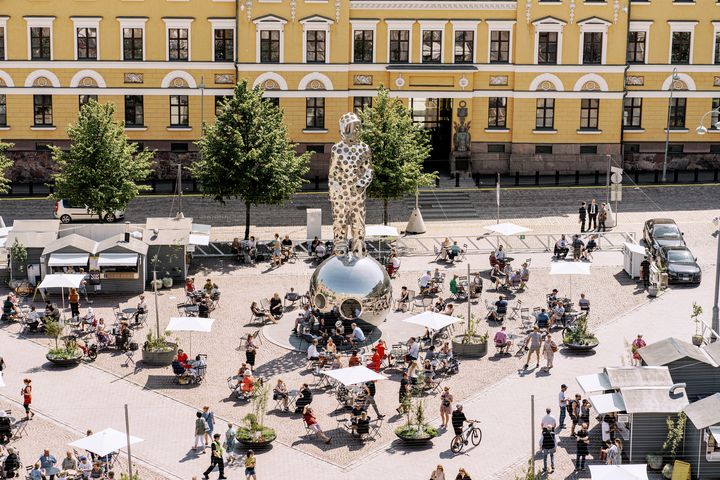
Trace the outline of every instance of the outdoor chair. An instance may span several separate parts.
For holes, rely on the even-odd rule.
[[[258,344],[262,344],[262,338],[260,335],[261,329],[256,329],[251,335],[252,340],[258,342]],[[247,346],[247,337],[248,336],[244,335],[241,338],[239,348],[241,350]]]
[[[433,246],[435,257],[433,261],[434,262],[439,262],[439,261],[441,258],[442,252],[442,248],[441,248],[436,245]]]
[[[455,261],[457,262],[461,262],[465,260],[466,260],[467,250],[468,252],[468,246],[467,244],[463,244],[458,255],[456,256]]]
[[[147,326],[147,322],[148,312],[144,313],[138,314],[136,322],[133,322],[133,325],[138,327]]]
[[[426,311],[431,308],[432,304],[432,298],[424,296],[420,298],[415,297],[412,304],[411,311],[414,311],[416,306],[422,309],[422,311]]]
[[[266,322],[267,318],[264,314],[265,310],[264,309],[260,311],[264,313],[257,314],[251,310],[251,317],[250,324],[259,324],[263,325]]]
[[[508,317],[509,320],[513,320],[519,318],[521,313],[522,307],[522,300],[518,299],[515,304],[511,307],[511,312],[509,316]]]

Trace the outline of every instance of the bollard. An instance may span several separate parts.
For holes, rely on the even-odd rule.
[[[518,186],[519,186],[520,182],[520,173],[521,172],[517,171],[515,173],[515,185]]]
[[[535,185],[539,185],[540,183],[540,173],[541,172],[537,171],[535,173]]]
[[[580,181],[580,172],[576,170],[575,175],[575,185],[579,185]]]
[[[673,181],[674,183],[678,183],[679,171],[680,170],[675,170],[673,173]]]
[[[317,192],[320,188],[320,177],[316,175],[315,178],[315,189]]]
[[[559,185],[560,181],[560,172],[556,170],[555,175],[555,185]]]
[[[694,172],[694,183],[698,183],[699,181],[699,169],[695,169]]]
[[[639,183],[639,171],[636,170],[634,173],[634,183],[637,184]]]
[[[594,172],[594,183],[595,185],[599,185],[599,172],[600,171],[596,170]]]
[[[659,172],[660,171],[656,170],[654,172],[654,183],[659,183]]]
[[[460,185],[460,176],[459,172],[456,171],[455,174],[455,187],[459,187]]]

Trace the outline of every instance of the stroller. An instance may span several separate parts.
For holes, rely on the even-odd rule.
[[[452,356],[452,357],[448,359],[445,368],[445,373],[449,375],[453,375],[459,373],[459,371],[460,361],[454,356]]]

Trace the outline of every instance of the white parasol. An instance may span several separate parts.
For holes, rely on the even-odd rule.
[[[483,227],[486,229],[491,231],[496,234],[504,236],[508,236],[515,235],[531,231],[531,229],[526,227],[521,226],[511,223],[502,223]]]
[[[344,385],[347,386],[378,380],[386,380],[386,377],[364,366],[355,366],[346,368],[331,370],[324,372],[326,375],[338,381]]]
[[[44,289],[53,288],[61,288],[61,292],[63,305],[63,309],[65,308],[64,297],[64,288],[79,288],[86,274],[76,274],[58,273],[56,274],[50,274],[46,275],[38,286],[38,288]]]
[[[120,449],[128,446],[128,436],[124,433],[111,428],[108,428],[95,434],[84,437],[69,444],[70,446],[97,454],[99,456],[105,456]],[[135,444],[143,441],[143,439],[129,435],[129,444]]]
[[[189,353],[191,356],[192,350],[192,332],[198,332],[209,333],[214,322],[214,319],[199,317],[171,317],[168,325],[164,330],[173,332],[184,331],[190,332],[190,344]]]
[[[581,262],[557,261],[551,263],[550,275],[570,275],[570,297],[572,300],[572,288],[573,286],[572,277],[578,275],[591,275],[591,263]]]
[[[623,465],[589,465],[592,480],[648,480],[647,471],[647,464],[627,464]]]
[[[426,327],[432,330],[438,331],[452,324],[457,323],[462,321],[462,319],[448,315],[427,311],[424,312],[410,317],[403,320],[403,322],[415,324]]]

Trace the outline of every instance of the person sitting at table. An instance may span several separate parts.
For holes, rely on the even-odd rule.
[[[370,418],[365,411],[362,411],[360,415],[357,419],[355,427],[355,435],[358,437],[369,434],[370,428]]]
[[[338,369],[343,368],[343,364],[341,355],[339,354],[335,354],[332,359],[332,362],[330,368],[333,369]]]
[[[187,370],[188,374],[195,378],[199,376],[201,372],[201,369],[207,368],[207,363],[204,358],[204,357],[199,354],[195,356],[195,360],[188,362],[190,368]]]
[[[293,249],[293,241],[288,237],[290,236],[286,234],[281,242],[282,250],[282,254],[285,258],[285,261],[288,261]]]
[[[444,299],[440,296],[438,296],[435,301],[432,307],[432,311],[436,313],[441,313],[445,308],[446,303]]]
[[[5,473],[5,478],[15,478],[17,470],[21,467],[21,464],[18,456],[13,446],[7,448],[8,454],[3,464],[3,469]]]
[[[449,284],[449,289],[452,295],[456,296],[457,297],[460,293],[462,291],[462,287],[458,285],[458,275],[454,274]]]
[[[527,288],[527,283],[529,280],[530,272],[529,274],[528,263],[524,262],[521,267],[520,272],[521,282],[519,288],[523,289]]]
[[[89,476],[91,478],[103,478],[104,472],[103,468],[102,467],[99,462],[94,462]]]
[[[77,470],[78,462],[74,456],[72,451],[67,451],[66,456],[63,460],[61,464],[62,470]]]
[[[59,321],[61,317],[61,313],[59,309],[52,303],[48,301],[46,304],[45,313],[44,317],[43,322],[52,321]]]
[[[430,360],[426,358],[423,363],[424,381],[424,388],[431,388],[435,370]]]
[[[316,248],[322,243],[316,235],[312,241],[311,241],[309,249],[311,254],[314,254],[316,250]]]
[[[476,297],[482,295],[483,285],[483,281],[480,275],[480,272],[475,272],[469,288],[470,290],[471,296]]]
[[[442,313],[449,316],[453,316],[454,314],[454,305],[449,303],[447,304],[446,305],[445,309]]]
[[[14,320],[17,316],[18,310],[12,298],[9,294],[3,302],[3,315],[9,320]]]
[[[28,327],[30,332],[37,332],[39,328],[41,320],[40,314],[36,310],[35,306],[31,306],[31,309],[26,318],[26,323]]]
[[[493,320],[498,322],[502,322],[505,318],[507,311],[508,303],[503,295],[499,295],[499,300],[495,302],[495,309],[489,313],[488,317]]]
[[[396,301],[396,311],[402,311],[402,312],[406,311],[409,305],[410,301],[409,291],[406,286],[402,286],[399,298]]]
[[[270,300],[270,312],[273,317],[277,320],[281,318],[283,314],[283,310],[282,301],[280,296],[278,292],[275,292],[273,296]]]
[[[520,287],[522,283],[522,275],[520,270],[516,270],[511,274],[510,278],[510,282],[509,282],[512,287]]]
[[[583,241],[580,238],[577,234],[573,236],[572,244],[573,250],[573,260],[576,261],[581,259],[582,257],[585,245]]]
[[[361,344],[366,341],[366,336],[362,330],[354,321],[351,325],[352,331],[351,335],[347,336],[348,340],[353,347],[357,344]]]
[[[313,340],[310,344],[307,350],[307,360],[310,362],[317,362],[319,359],[320,355],[318,349],[318,342],[317,340]]]
[[[131,317],[133,321],[134,321],[136,325],[139,323],[139,319],[140,315],[145,315],[148,311],[148,307],[144,295],[140,295],[136,310]]]
[[[555,306],[552,310],[552,314],[550,318],[549,328],[553,328],[556,322],[561,321],[565,314],[565,309],[562,302],[558,301]]]
[[[278,379],[276,384],[273,390],[273,400],[280,400],[282,407],[284,411],[289,411],[289,393],[287,387],[282,379]]]
[[[553,289],[551,293],[546,295],[548,308],[550,308],[554,307],[558,299],[558,291],[557,289]]]
[[[302,410],[303,417],[303,421],[308,428],[319,436],[323,440],[325,444],[329,444],[331,442],[331,438],[326,435],[322,430],[318,423],[313,411],[309,405]]]
[[[590,313],[589,312],[590,308],[590,303],[589,299],[587,299],[584,293],[580,293],[580,298],[578,302],[579,307],[581,311]]]
[[[405,359],[407,363],[413,362],[417,360],[419,356],[420,347],[420,343],[416,339],[415,337],[411,337],[408,341],[407,345],[408,351],[406,355],[405,354]]]
[[[240,388],[242,397],[245,399],[249,399],[253,394],[255,390],[255,380],[250,369],[246,369],[243,375]]]
[[[92,469],[92,464],[88,456],[81,456],[79,461],[77,470],[78,470],[84,479],[89,478],[90,473]]]
[[[429,270],[418,279],[418,285],[420,289],[420,294],[427,294],[430,292],[431,282],[432,280],[431,273]]]
[[[449,251],[452,244],[448,237],[445,237],[445,238],[441,244],[441,248],[440,255],[439,259],[443,260],[447,260],[448,258]]]
[[[188,277],[185,282],[185,290],[188,295],[193,294],[195,291],[194,278],[192,277]]]
[[[331,354],[333,355],[337,353],[337,347],[333,339],[331,337],[327,339],[325,347],[325,350],[327,354]]]
[[[303,383],[299,391],[299,396],[295,403],[295,409],[294,413],[298,414],[302,413],[304,408],[312,403],[313,399],[313,395],[307,383]]]
[[[565,259],[569,253],[569,249],[565,235],[563,234],[559,240],[555,243],[554,250],[554,255],[556,259]]]
[[[43,480],[43,472],[40,467],[40,463],[35,463],[29,471],[28,474],[27,478],[30,480]]]
[[[41,469],[46,471],[50,470],[54,470],[54,467],[57,462],[56,458],[52,455],[51,455],[49,450],[45,449],[40,457],[39,456],[38,462]],[[54,474],[49,476],[51,479],[54,478]]]
[[[506,327],[507,326],[503,325],[500,331],[496,332],[494,339],[495,346],[498,348],[500,353],[508,353],[513,344],[512,340],[509,340],[506,332]]]
[[[191,367],[189,360],[188,354],[183,351],[182,349],[178,349],[177,354],[177,360],[183,368],[188,369]]]
[[[263,309],[259,306],[257,302],[253,301],[250,307],[252,315],[257,318],[262,318],[269,321],[274,324],[278,321],[267,311]]]
[[[448,254],[447,254],[450,261],[453,262],[456,257],[460,254],[460,248],[456,241],[455,240],[449,250]]]
[[[505,263],[506,255],[505,250],[504,250],[502,245],[499,245],[497,250],[494,253],[496,259],[498,263],[503,264]]]
[[[321,260],[322,259],[326,257],[327,251],[325,244],[321,243],[319,243],[316,247],[314,251],[314,254],[316,258]]]
[[[503,269],[504,281],[504,285],[507,289],[508,288],[512,285],[511,284],[510,280],[513,273],[513,270],[511,265],[509,262],[504,264],[505,265]]]
[[[198,317],[203,318],[208,318],[210,310],[209,301],[207,298],[202,298],[199,303],[198,306]]]
[[[496,292],[500,287],[504,280],[504,274],[499,264],[495,264],[492,268],[490,274],[489,274],[491,283],[494,283]]]
[[[123,350],[127,350],[129,347],[129,342],[131,335],[127,322],[124,321],[120,323],[120,329],[118,333],[115,337],[115,344],[118,349]]]
[[[231,251],[233,254],[237,256],[238,260],[240,260],[240,258],[242,251],[242,245],[238,237],[234,237],[234,238],[230,246]]]
[[[598,248],[598,246],[596,240],[597,235],[593,235],[589,240],[584,249],[583,255],[587,258],[588,254],[591,253]]]
[[[352,350],[351,355],[348,360],[348,366],[351,367],[360,366],[362,363],[357,350]]]
[[[549,325],[550,318],[548,314],[544,308],[543,308],[540,313],[537,314],[536,318],[536,322],[539,329],[542,330],[547,329]]]
[[[420,337],[420,340],[424,342],[429,342],[432,338],[432,336],[429,327],[425,327],[425,329],[424,333],[422,337]]]
[[[210,293],[213,287],[213,284],[210,278],[206,278],[206,281],[204,285],[203,284],[203,289],[206,293]]]

